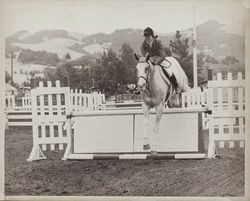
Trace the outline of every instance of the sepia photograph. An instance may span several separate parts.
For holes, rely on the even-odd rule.
[[[1,98],[3,131],[1,135],[1,161],[2,167],[0,196],[7,200],[46,199],[96,198],[106,200],[124,198],[132,199],[143,198],[204,198],[240,198],[247,200],[249,183],[246,179],[247,159],[247,135],[248,131],[247,102],[249,105],[247,83],[250,47],[250,0],[203,0],[199,1],[189,0],[138,0],[132,1],[110,0],[0,0],[1,34],[1,79],[2,91]]]

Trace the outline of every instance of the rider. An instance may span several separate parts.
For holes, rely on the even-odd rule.
[[[143,35],[145,38],[141,45],[141,53],[146,59],[146,61],[150,60],[153,65],[160,65],[164,60],[166,56],[166,52],[162,43],[158,36],[155,36],[153,30],[149,27],[148,27],[144,30]],[[175,89],[177,93],[180,93],[181,91],[178,85],[175,75],[172,73],[169,78]]]

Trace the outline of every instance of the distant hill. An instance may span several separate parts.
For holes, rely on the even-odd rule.
[[[119,53],[119,49],[120,50],[123,43],[128,43],[133,48],[135,52],[139,53],[140,51],[140,46],[143,38],[142,35],[143,30],[139,29],[134,29],[128,28],[130,29],[123,29],[115,30],[113,33],[109,34],[99,33],[85,37],[82,41],[86,44],[91,44],[95,43],[100,44],[107,43],[111,43],[111,47],[115,52]],[[168,45],[171,38],[173,38],[173,35],[161,35],[160,37],[162,41],[165,45]]]
[[[197,41],[198,49],[202,50],[205,48],[207,48],[213,51],[213,56],[218,59],[218,57],[234,56],[243,63],[244,63],[245,41],[245,40],[244,36],[226,32],[228,31],[224,30],[225,25],[217,22],[217,21],[212,20],[198,26],[197,27]]]
[[[20,31],[7,38],[6,39],[6,51],[8,55],[11,49],[17,52],[22,51],[22,49],[30,49],[34,51],[45,51],[58,54],[59,58],[63,58],[68,53],[70,54],[72,59],[86,55],[91,55],[105,51],[110,47],[119,54],[119,51],[123,43],[128,43],[138,54],[140,51],[140,45],[143,38],[142,35],[143,30],[127,28],[129,29],[119,29],[110,34],[98,33],[91,35],[87,35],[80,33],[70,32],[63,30],[44,30],[31,34],[26,31]],[[244,63],[244,36],[241,34],[233,33],[227,30],[233,30],[233,27],[219,23],[213,19],[197,26],[197,46],[199,51],[207,51],[216,59],[221,60],[228,56],[234,56],[242,63]],[[163,33],[158,34],[163,43],[167,46],[169,45],[169,41],[174,38],[174,33]],[[190,38],[190,43],[192,38],[192,28],[181,31],[184,36]]]

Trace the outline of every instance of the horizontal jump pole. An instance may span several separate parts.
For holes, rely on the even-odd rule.
[[[110,107],[108,106],[117,107],[123,107],[138,106],[142,106],[142,102],[108,102],[102,106],[107,106]]]
[[[88,116],[96,116],[103,115],[101,116],[122,115],[142,115],[144,111],[140,110],[127,110],[129,111],[121,110],[109,110],[107,111],[95,111],[77,112],[73,112],[69,115],[67,115],[67,118],[75,117]],[[201,113],[205,112],[209,113],[210,111],[207,107],[204,107],[200,108],[191,108],[193,109],[185,108],[172,108],[163,110],[163,114],[171,114],[194,113]],[[149,113],[151,114],[155,114],[154,110]]]
[[[196,153],[178,154],[160,153],[156,155],[146,154],[70,154],[67,159],[70,160],[132,160],[136,160],[155,159],[202,159],[206,158],[206,154],[204,153]]]

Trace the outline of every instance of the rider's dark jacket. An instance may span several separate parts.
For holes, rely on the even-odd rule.
[[[141,45],[141,53],[143,57],[146,57],[147,52],[148,53],[150,54],[150,58],[157,64],[159,64],[165,59],[166,55],[165,56],[165,51],[164,47],[162,43],[158,38],[155,38],[154,37],[151,48],[150,46],[146,40],[143,41]]]

